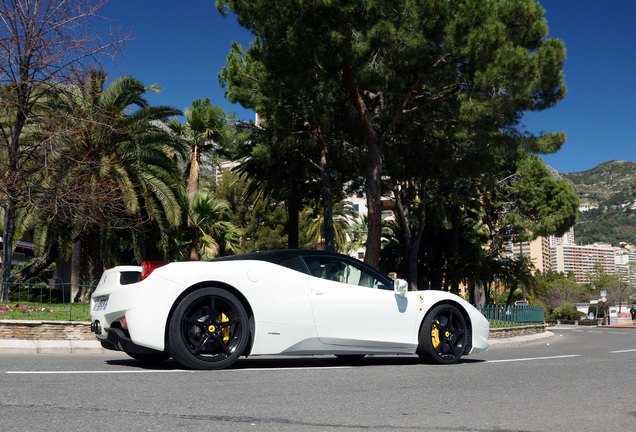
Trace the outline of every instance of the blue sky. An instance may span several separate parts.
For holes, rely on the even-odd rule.
[[[542,130],[567,132],[567,141],[557,154],[544,156],[547,164],[564,173],[588,170],[607,160],[627,160],[636,162],[636,39],[636,27],[632,24],[636,14],[636,0],[539,0],[546,11],[550,36],[562,39],[566,45],[568,56],[564,70],[569,95],[555,107],[544,112],[526,114],[526,128],[538,134]],[[219,88],[217,74],[224,65],[232,39],[246,46],[254,37],[239,26],[234,17],[223,17],[217,12],[213,0],[111,0],[101,11],[102,15],[112,20],[111,25],[131,29],[135,37],[115,65],[105,64],[112,77],[129,73],[147,85],[158,84],[164,88],[161,94],[151,96],[150,100],[153,105],[169,105],[185,110],[194,99],[209,97],[213,104],[237,113],[239,118],[252,119],[254,114],[224,100],[224,89]]]

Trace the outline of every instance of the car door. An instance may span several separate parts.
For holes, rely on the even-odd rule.
[[[356,260],[343,260],[335,255],[306,257],[306,262],[312,276],[309,280],[310,298],[318,336],[322,343],[330,345],[364,347],[388,350],[411,347],[416,344],[415,305],[406,297],[401,297],[393,292],[391,281],[378,275]]]

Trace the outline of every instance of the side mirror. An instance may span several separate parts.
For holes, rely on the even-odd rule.
[[[395,279],[394,282],[394,292],[401,297],[404,297],[408,289],[408,282],[402,279]]]

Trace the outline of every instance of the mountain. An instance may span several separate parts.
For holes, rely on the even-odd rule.
[[[557,175],[571,184],[580,199],[581,207],[588,206],[590,210],[579,212],[579,219],[574,229],[576,243],[581,244],[588,244],[598,242],[609,243],[617,247],[622,241],[636,245],[636,163],[616,160],[603,163],[592,169],[586,171],[569,173]]]

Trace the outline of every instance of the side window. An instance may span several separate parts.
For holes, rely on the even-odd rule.
[[[392,289],[392,287],[386,285],[383,280],[378,278],[361,265],[334,257],[328,256],[310,256],[304,258],[311,275],[317,277],[350,285],[360,286],[378,289]]]
[[[279,265],[286,267],[290,269],[298,271],[303,273],[307,273],[307,271],[304,263],[301,257],[296,256],[285,260],[279,263]]]

